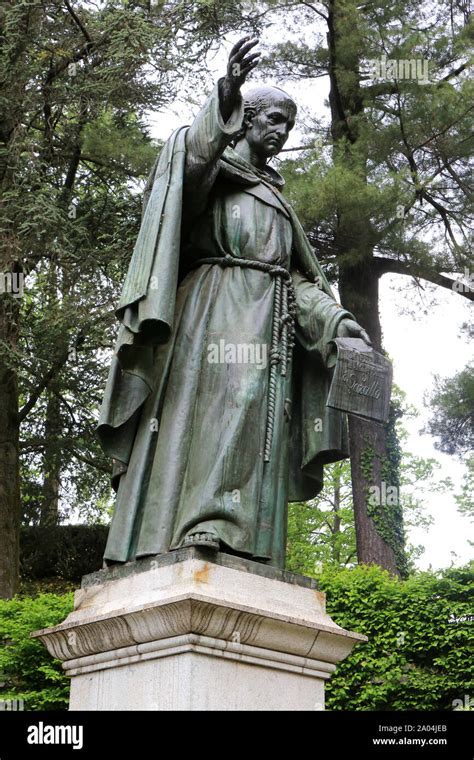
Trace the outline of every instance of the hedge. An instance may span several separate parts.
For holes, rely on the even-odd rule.
[[[327,710],[439,710],[448,711],[469,704],[474,692],[474,665],[472,659],[472,613],[473,567],[453,568],[437,573],[418,573],[406,580],[397,580],[376,566],[362,566],[351,570],[327,571],[319,576],[320,588],[327,593],[327,609],[334,621],[343,627],[366,634],[370,642],[356,646],[351,655],[339,665],[327,686]],[[23,699],[27,710],[67,709],[69,683],[58,662],[53,660],[41,642],[29,638],[30,631],[62,622],[72,608],[72,594],[43,594],[36,597],[16,598],[10,601],[0,601],[0,669],[5,683],[0,692],[0,699]]]
[[[335,622],[345,628],[366,634],[369,638],[369,643],[357,645],[348,659],[340,664],[327,687],[327,708],[331,710],[453,710],[461,704],[469,705],[474,695],[474,665],[472,653],[474,614],[472,600],[474,581],[474,569],[473,565],[467,567],[447,569],[437,573],[430,572],[418,573],[403,581],[394,578],[377,566],[361,566],[354,569],[323,573],[319,578],[320,588],[327,593],[327,610]]]
[[[73,608],[73,593],[61,595],[46,593],[33,598],[29,597],[24,598],[18,597],[8,601],[0,600],[0,699],[3,709],[8,709],[12,700],[24,700],[24,710],[64,710],[68,707],[69,681],[61,667],[61,663],[50,656],[45,646],[37,639],[30,639],[30,632],[61,623]]]
[[[22,580],[35,580],[47,578],[60,578],[79,583],[83,575],[96,571],[102,567],[104,553],[109,526],[97,525],[61,525],[50,527],[29,526],[22,528],[20,540],[21,572]]]

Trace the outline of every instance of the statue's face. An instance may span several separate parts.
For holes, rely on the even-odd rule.
[[[278,154],[286,142],[290,132],[294,126],[296,113],[293,102],[289,100],[284,102],[274,103],[265,106],[248,119],[245,138],[255,154],[265,159]]]

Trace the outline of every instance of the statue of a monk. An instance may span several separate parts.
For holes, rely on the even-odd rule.
[[[345,415],[326,406],[334,337],[358,337],[369,343],[366,333],[336,301],[295,213],[282,194],[284,178],[266,162],[282,149],[294,124],[297,108],[292,99],[278,87],[256,87],[241,98],[240,87],[257,63],[256,40],[243,38],[231,50],[226,76],[220,79],[192,125],[178,129],[164,145],[145,190],[143,221],[116,313],[121,325],[97,429],[105,452],[114,459],[113,483],[118,496],[104,556],[106,565],[164,553],[183,546],[200,545],[284,568],[288,502],[312,499],[323,487],[323,465],[349,456]]]

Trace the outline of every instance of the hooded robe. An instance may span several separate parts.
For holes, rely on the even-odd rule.
[[[178,129],[163,147],[145,191],[142,223],[116,314],[121,325],[102,404],[98,432],[103,449],[113,460],[117,498],[104,558],[107,563],[124,561],[177,549],[191,532],[210,532],[219,538],[223,550],[284,568],[288,502],[313,498],[323,486],[323,465],[349,456],[345,415],[325,406],[330,382],[331,344],[341,319],[354,317],[337,303],[295,213],[282,196],[283,179],[273,168],[259,171],[229,147],[243,124],[243,104],[241,98],[228,121],[222,122],[217,85],[191,127]],[[296,300],[296,343],[287,375],[277,373],[272,404],[273,433],[268,461],[263,457],[268,422],[270,365],[267,348],[271,346],[276,280],[270,273],[247,266],[223,266],[199,261],[210,257],[257,261],[290,270]]]

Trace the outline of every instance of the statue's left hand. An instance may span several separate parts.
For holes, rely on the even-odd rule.
[[[232,49],[229,56],[226,75],[219,80],[219,93],[220,111],[225,122],[227,122],[231,115],[237,101],[240,91],[240,87],[245,81],[250,72],[258,65],[260,53],[253,50],[260,40],[247,36],[239,40]]]
[[[361,338],[370,348],[372,345],[371,341],[367,333],[358,323],[351,319],[343,319],[339,324],[337,330],[337,337]]]

